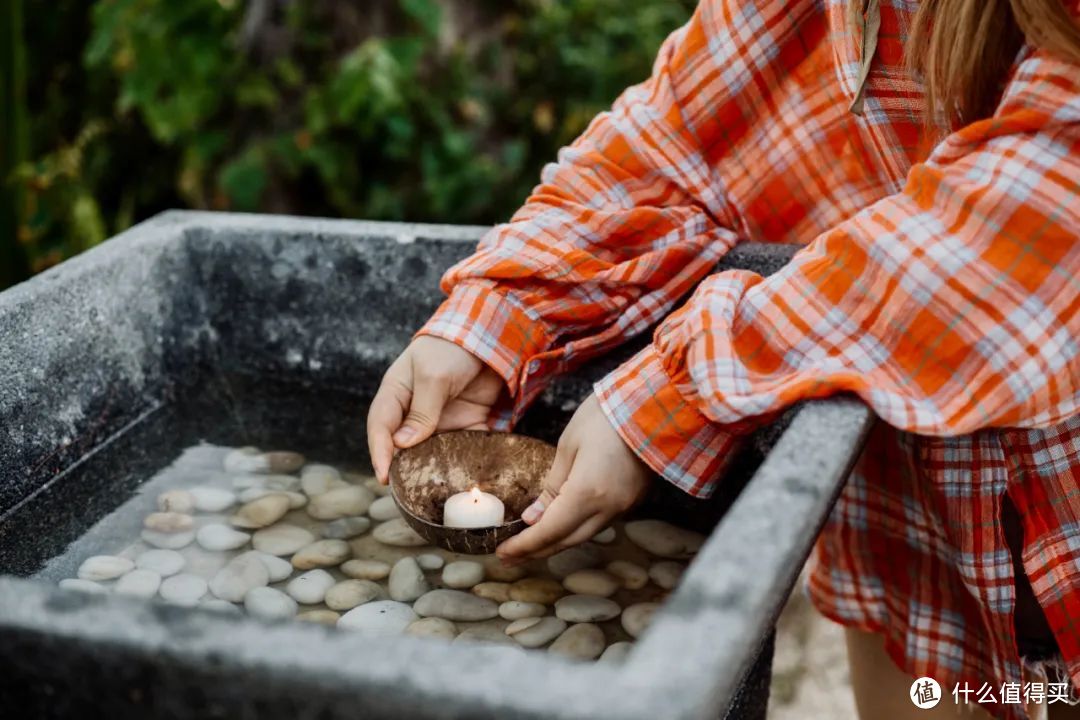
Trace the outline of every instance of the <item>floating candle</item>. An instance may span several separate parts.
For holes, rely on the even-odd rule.
[[[504,519],[504,506],[501,500],[494,495],[480,491],[475,485],[470,491],[458,493],[448,498],[444,506],[443,526],[458,528],[476,528],[497,526],[502,524]]]

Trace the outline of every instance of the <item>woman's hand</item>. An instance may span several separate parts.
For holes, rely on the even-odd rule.
[[[545,557],[585,541],[605,528],[615,516],[629,509],[646,495],[653,473],[622,440],[604,414],[595,395],[591,395],[578,409],[560,438],[554,462],[545,479],[543,493],[521,516],[532,527],[504,542],[496,549],[500,559],[511,563],[533,558]]]
[[[438,430],[487,429],[486,423],[493,405],[507,387],[502,378],[478,358],[454,343],[435,337],[423,335],[415,339],[388,369],[372,402],[367,419],[367,437],[373,468],[380,483],[387,484],[388,472],[395,448],[407,448],[419,443]]]

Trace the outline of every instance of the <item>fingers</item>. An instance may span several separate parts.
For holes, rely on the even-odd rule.
[[[539,520],[547,508],[553,503],[570,472],[576,456],[576,450],[569,449],[565,443],[559,443],[553,462],[545,476],[541,493],[533,503],[522,512],[521,518],[526,524],[533,525]]]
[[[497,548],[498,555],[505,560],[517,560],[538,555],[571,535],[593,516],[593,511],[582,504],[575,502],[574,495],[564,494],[555,498],[537,523],[504,543]]]
[[[403,408],[408,404],[408,393],[394,383],[384,382],[377,392],[369,409],[367,420],[367,438],[372,465],[377,479],[383,484],[387,483],[388,470],[393,457],[394,447],[392,433],[400,425],[404,412]]]
[[[410,447],[422,441],[434,433],[439,423],[443,408],[446,404],[450,393],[450,383],[447,378],[427,373],[420,369],[416,369],[412,396],[404,422],[393,434],[393,441],[400,448]]]

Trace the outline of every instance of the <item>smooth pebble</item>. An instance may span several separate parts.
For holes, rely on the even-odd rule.
[[[251,538],[249,534],[238,531],[226,525],[218,523],[212,523],[200,527],[196,534],[196,539],[199,545],[207,550],[219,552],[237,549],[247,544]]]
[[[593,595],[570,595],[555,601],[555,613],[557,617],[571,623],[586,623],[607,621],[616,617],[622,612],[621,607],[610,599]]]
[[[157,507],[161,512],[191,513],[195,508],[195,500],[193,495],[189,491],[178,489],[174,489],[159,494],[157,498]]]
[[[573,572],[563,579],[563,585],[569,592],[577,594],[609,597],[621,587],[621,580],[603,570],[595,569],[586,569]]]
[[[119,578],[114,589],[117,594],[146,598],[156,595],[162,582],[162,576],[153,570],[136,568]]]
[[[172,533],[161,532],[147,529],[142,529],[140,536],[144,542],[156,548],[177,550],[186,546],[195,540],[195,532],[191,531]]]
[[[323,602],[326,596],[327,591],[337,583],[335,579],[327,570],[316,569],[302,573],[289,581],[285,589],[286,593],[297,602],[303,604],[314,604]]]
[[[674,588],[678,583],[685,569],[683,564],[672,561],[660,561],[651,565],[649,569],[648,574],[654,583],[663,589],[670,590]]]
[[[286,495],[279,493],[272,493],[246,503],[240,507],[230,519],[232,525],[247,529],[265,528],[283,517],[290,510],[290,500]]]
[[[249,555],[242,555],[233,559],[217,572],[210,581],[209,586],[210,591],[218,598],[232,602],[242,602],[245,596],[251,589],[267,585],[269,581],[269,573],[264,563],[257,557]]]
[[[265,497],[272,495],[279,495],[288,499],[288,510],[298,509],[303,507],[307,504],[308,500],[307,496],[298,492],[260,487],[246,489],[240,493],[239,500],[243,503],[250,503]]]
[[[613,527],[609,527],[596,534],[592,539],[594,542],[602,544],[609,544],[615,541],[616,537],[616,532]]]
[[[445,586],[456,589],[465,589],[473,587],[483,581],[485,572],[483,564],[473,561],[456,561],[447,564],[442,570],[442,581]]]
[[[388,496],[391,493],[389,487],[378,482],[376,478],[371,477],[364,480],[362,484],[370,490],[378,497]]]
[[[335,539],[349,539],[366,533],[371,527],[371,521],[368,517],[358,516],[356,517],[347,517],[341,518],[328,522],[324,525],[321,533],[324,538]]]
[[[360,605],[377,600],[386,599],[386,592],[378,583],[368,580],[349,579],[337,583],[327,590],[324,601],[329,608],[336,610],[349,610]]]
[[[394,600],[402,602],[412,602],[426,593],[430,588],[422,570],[413,556],[407,556],[400,559],[393,567],[389,576],[388,584],[390,597]]]
[[[498,604],[490,600],[457,590],[445,589],[435,589],[418,598],[413,607],[417,614],[424,617],[441,617],[448,620],[465,622],[486,620],[498,617]]]
[[[388,496],[384,496],[376,499],[371,503],[367,513],[374,521],[384,521],[393,519],[401,516],[400,510],[392,497]]]
[[[457,636],[458,630],[454,623],[448,620],[437,617],[429,617],[414,621],[407,626],[405,630],[405,634],[418,637],[431,637],[451,640]]]
[[[505,630],[506,635],[511,636],[528,629],[541,622],[541,617],[527,617],[515,620],[508,625]]]
[[[553,555],[547,559],[548,570],[556,577],[561,579],[579,570],[597,567],[604,561],[604,555],[603,550],[595,544],[586,542],[580,545],[569,548]]]
[[[134,559],[136,568],[151,570],[157,573],[163,578],[176,574],[184,568],[186,561],[183,555],[173,550],[161,549],[154,549],[143,552]]]
[[[324,493],[313,496],[306,507],[307,513],[313,518],[320,520],[333,520],[345,517],[362,515],[368,510],[374,499],[373,493],[361,486],[347,486],[339,488],[331,489]]]
[[[241,448],[227,453],[223,461],[223,467],[226,472],[235,473],[291,473],[300,468],[304,462],[304,457],[298,453],[283,451],[261,452],[254,448]]]
[[[619,664],[623,663],[633,647],[633,643],[624,641],[616,642],[608,646],[603,652],[597,660],[600,662],[615,664]]]
[[[474,586],[471,591],[478,596],[487,598],[499,603],[503,603],[510,600],[509,594],[510,584],[501,582],[488,581],[480,583]]]
[[[77,573],[79,579],[97,581],[109,580],[117,578],[131,571],[134,567],[134,563],[129,559],[116,556],[105,555],[91,556],[82,562]]]
[[[627,537],[636,545],[656,556],[667,558],[684,559],[696,554],[705,540],[705,535],[676,526],[661,520],[648,519],[626,522],[625,529]]]
[[[94,581],[77,578],[66,578],[59,581],[59,587],[69,590],[72,590],[94,594],[100,594],[107,593],[107,588]]]
[[[397,547],[417,547],[428,543],[419,535],[401,518],[396,518],[376,526],[372,534],[375,539],[384,544]]]
[[[605,640],[603,632],[598,626],[590,623],[581,623],[570,626],[551,644],[549,651],[572,659],[585,661],[594,660],[601,655],[605,648]]]
[[[453,642],[456,643],[471,643],[469,642],[503,645],[515,645],[513,639],[506,635],[503,628],[487,625],[477,625],[464,628],[459,633]]]
[[[649,576],[648,572],[645,568],[630,562],[621,560],[617,560],[608,564],[606,567],[607,572],[620,579],[623,587],[630,590],[636,590],[645,587],[649,580]]]
[[[265,620],[278,620],[292,618],[297,614],[298,608],[297,602],[293,598],[277,589],[268,587],[254,587],[246,593],[243,600],[244,608],[251,616]]]
[[[368,603],[359,606],[342,615],[337,624],[341,628],[360,631],[370,635],[379,636],[395,635],[400,634],[413,622],[419,618],[413,608],[406,604],[390,600],[382,600]]]
[[[318,567],[334,567],[339,565],[351,556],[351,549],[345,541],[333,539],[322,539],[314,542],[300,549],[291,559],[292,564],[296,569],[306,570]]]
[[[276,556],[291,555],[314,542],[316,538],[310,531],[297,526],[284,523],[279,523],[270,527],[258,530],[252,535],[252,544],[255,549]]]
[[[348,560],[348,561],[341,565],[340,569],[342,573],[351,578],[355,579],[376,581],[384,579],[389,576],[391,569],[391,565],[381,560],[361,559]]]
[[[320,609],[316,609],[299,613],[296,617],[297,620],[302,621],[332,626],[336,625],[340,618],[340,614],[332,610]]]
[[[562,634],[567,629],[567,623],[556,617],[548,616],[540,619],[538,623],[532,625],[528,628],[517,632],[513,637],[514,641],[523,647],[532,648],[542,647]]]
[[[650,622],[653,615],[659,607],[659,603],[649,602],[644,602],[631,605],[624,609],[621,618],[621,623],[624,629],[631,637],[636,638],[644,631]]]
[[[532,602],[547,605],[554,603],[558,599],[567,593],[559,582],[546,578],[525,578],[512,584],[510,588],[509,593],[511,599],[526,602]]]
[[[237,500],[236,496],[232,491],[206,486],[190,488],[189,493],[193,496],[195,509],[201,512],[216,513],[225,511],[234,505]]]
[[[526,618],[537,617],[542,617],[547,612],[547,608],[543,605],[538,603],[515,601],[511,601],[503,602],[499,607],[499,614],[502,618],[513,621]]]
[[[208,590],[208,583],[204,578],[188,573],[181,573],[164,579],[159,589],[159,595],[165,600],[174,604],[186,606],[195,606]]]
[[[443,557],[434,553],[424,553],[417,556],[416,559],[421,568],[427,571],[437,571],[444,567],[445,561]]]
[[[193,520],[192,516],[184,513],[174,512],[156,512],[148,514],[144,520],[144,527],[148,530],[163,533],[177,533],[191,530],[193,526]]]
[[[204,600],[198,604],[198,608],[214,612],[234,615],[241,614],[240,608],[235,604],[216,598],[212,598]]]
[[[341,474],[337,469],[327,465],[312,464],[302,469],[300,477],[300,485],[304,493],[311,497],[322,494],[332,489],[347,487],[348,485],[342,478]]]
[[[292,565],[288,560],[263,552],[255,550],[249,550],[238,557],[250,556],[256,558],[266,566],[270,583],[279,582],[288,578],[292,575],[294,569]]]

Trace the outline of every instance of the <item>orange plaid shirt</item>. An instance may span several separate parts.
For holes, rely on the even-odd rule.
[[[595,386],[602,408],[622,437],[656,472],[693,495],[709,495],[739,437],[797,401],[855,392],[891,427],[924,436],[956,437],[988,428],[1048,428],[1080,412],[1080,67],[1027,47],[1017,58],[994,116],[961,128],[942,128],[944,138],[930,144],[922,124],[923,88],[903,67],[903,45],[914,2],[881,0],[881,25],[860,117],[849,110],[859,86],[860,42],[847,26],[845,2],[812,0],[703,0],[692,19],[664,42],[650,78],[626,91],[543,171],[541,183],[511,220],[490,230],[475,254],[449,270],[442,281],[450,296],[421,332],[452,340],[482,358],[506,380],[513,404],[501,425],[515,422],[552,376],[659,323],[650,345]],[[717,260],[741,240],[804,245],[786,268],[768,278],[743,270],[713,273]],[[1080,639],[1073,672],[1080,683]]]

